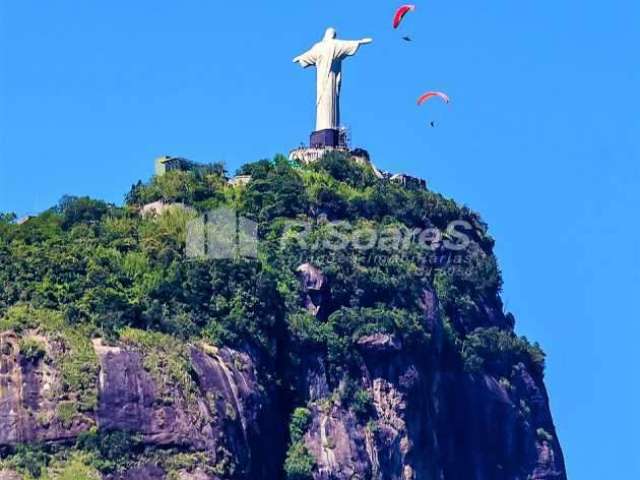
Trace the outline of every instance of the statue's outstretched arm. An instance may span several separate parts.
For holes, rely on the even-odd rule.
[[[301,56],[298,56],[293,59],[293,63],[298,63],[305,68],[311,65],[307,64],[304,61],[304,55],[299,55]]]
[[[372,43],[373,39],[369,38],[365,38],[360,40],[335,40],[337,47],[335,51],[338,58],[343,58],[347,56],[355,55],[361,46]]]
[[[310,50],[294,58],[292,62],[300,64],[304,68],[306,68],[316,64],[317,60],[316,48],[315,47]]]

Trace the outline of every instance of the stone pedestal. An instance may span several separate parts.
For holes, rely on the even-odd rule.
[[[341,146],[341,139],[340,130],[336,129],[326,129],[313,132],[310,138],[310,147],[315,149],[330,148],[336,148]]]
[[[347,155],[350,153],[348,148],[335,147],[327,147],[315,148],[301,147],[291,151],[289,157],[290,160],[294,160],[304,164],[309,164],[314,163],[320,160],[330,153],[335,152],[341,153]]]

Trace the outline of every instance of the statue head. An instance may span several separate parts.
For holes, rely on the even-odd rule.
[[[337,33],[335,29],[333,28],[328,28],[325,33],[323,40],[327,40],[334,39],[337,37]]]

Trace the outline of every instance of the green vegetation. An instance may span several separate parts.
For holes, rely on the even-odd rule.
[[[58,364],[62,375],[62,384],[63,394],[78,401],[78,410],[81,412],[94,410],[97,406],[97,382],[99,370],[98,360],[86,329],[76,327],[62,332],[62,340],[68,349],[62,353]]]
[[[297,171],[292,169],[285,157],[277,157],[275,162],[261,161],[243,168],[242,173],[252,174],[252,180],[247,187],[242,200],[243,213],[262,222],[268,221],[280,217],[294,217],[305,212],[308,206],[308,201],[302,179]]]
[[[11,469],[23,475],[28,479],[39,479],[43,473],[45,473],[51,459],[50,455],[45,448],[39,445],[17,445],[11,455],[1,461],[0,466],[6,468]]]
[[[95,337],[141,351],[145,369],[159,383],[161,402],[173,403],[172,390],[180,389],[188,400],[197,392],[189,356],[189,345],[200,341],[249,351],[261,360],[259,373],[270,384],[288,387],[293,406],[305,404],[304,392],[297,392],[297,369],[311,353],[325,358],[330,389],[339,393],[341,404],[364,422],[375,415],[370,393],[350,379],[361,378],[362,338],[377,334],[389,335],[401,343],[406,351],[427,356],[433,351],[434,322],[425,315],[425,292],[436,292],[436,315],[443,320],[444,358],[451,370],[492,374],[507,386],[520,362],[537,375],[543,375],[544,355],[539,347],[512,333],[513,316],[503,314],[499,296],[502,280],[486,225],[469,209],[429,190],[409,189],[377,178],[371,168],[334,154],[310,166],[295,165],[282,156],[245,165],[239,172],[253,176],[246,188],[228,185],[221,165],[193,172],[172,171],[133,186],[122,207],[83,197],[64,197],[58,205],[18,226],[13,214],[0,214],[0,331],[13,330],[20,338],[21,357],[35,364],[44,359],[62,374],[59,390],[53,393],[61,402],[56,415],[66,425],[97,406],[98,362],[91,342]],[[260,245],[258,259],[194,259],[186,257],[187,224],[199,214],[224,205],[257,222]],[[94,436],[80,441],[70,470],[58,469],[56,474],[92,478],[92,471],[116,471],[131,461],[139,446],[131,437],[94,432]],[[302,441],[310,417],[307,409],[297,409],[290,420],[291,441],[285,467],[288,479],[309,479],[315,463]],[[296,268],[309,261],[327,276],[328,291],[318,318],[305,308]],[[465,222],[469,245],[457,251],[446,250],[440,242],[428,248],[410,239],[412,232],[437,228],[448,242],[457,240],[448,227],[455,221]],[[46,470],[48,457],[35,448],[18,450],[9,458],[23,469]],[[155,216],[140,216],[140,206],[158,200],[186,205]],[[361,236],[360,244],[374,239],[368,249],[352,241],[335,250],[336,231]],[[220,451],[218,471],[228,472],[235,468],[229,454]],[[393,228],[402,232],[404,242],[383,235]],[[234,407],[218,411],[219,418],[236,416]],[[290,223],[302,224],[305,238],[295,235]],[[32,339],[46,337],[46,346]]]
[[[160,176],[156,176],[146,185],[139,181],[126,196],[126,203],[130,205],[142,205],[160,200],[171,203],[178,202],[196,206],[205,209],[214,207],[225,200],[226,193],[229,189],[224,178],[224,167],[220,164],[211,164],[206,168],[202,168],[192,171],[172,171]]]
[[[45,480],[101,480],[101,476],[97,469],[90,465],[90,461],[86,455],[76,454],[68,458],[52,464],[49,468]]]
[[[72,425],[73,421],[76,416],[78,412],[75,402],[63,401],[58,404],[56,411],[56,416],[61,422],[64,428],[69,429]]]
[[[289,426],[290,437],[292,443],[296,443],[302,439],[309,425],[311,418],[311,412],[306,408],[296,408],[291,416],[291,420]]]
[[[17,216],[13,213],[4,213],[0,212],[0,225],[8,225],[12,223],[16,220]]]
[[[185,477],[179,472],[184,471],[192,471],[198,467],[207,474],[213,475],[215,468],[209,465],[210,459],[206,452],[185,452],[166,450],[162,451],[154,452],[149,459],[152,464],[162,465],[162,467],[167,473],[166,480],[181,480]]]
[[[86,454],[87,463],[101,472],[105,473],[117,471],[124,469],[135,458],[135,454],[140,452],[141,448],[141,439],[137,436],[128,432],[120,431],[104,432],[93,429],[88,432],[81,434],[77,440],[76,448]]]
[[[98,480],[103,477],[99,473],[108,474],[125,470],[133,465],[138,455],[143,453],[142,443],[138,436],[122,431],[105,432],[94,429],[79,435],[75,447],[70,448],[54,444],[46,446],[36,445],[18,445],[3,454],[3,458],[0,462],[0,469],[5,468],[13,470],[24,476],[25,480],[39,479],[46,480]]]
[[[509,376],[513,366],[521,362],[527,366],[533,373],[543,374],[545,355],[537,344],[532,345],[523,337],[517,337],[513,332],[504,331],[492,326],[492,328],[479,328],[466,337],[463,346],[462,355],[465,369],[469,372],[487,371],[497,376]]]
[[[46,348],[44,344],[40,341],[32,338],[22,338],[19,342],[19,346],[20,354],[25,361],[33,363],[37,363],[45,357],[46,353]]]
[[[459,328],[459,319],[478,317],[487,303],[498,305],[501,279],[485,223],[472,211],[428,190],[410,190],[377,179],[371,168],[333,154],[310,166],[294,165],[282,156],[245,165],[239,172],[253,176],[247,188],[236,189],[226,183],[222,166],[190,172],[174,171],[133,187],[123,208],[86,198],[64,197],[57,206],[22,225],[13,225],[14,215],[2,216],[0,246],[0,284],[0,324],[16,329],[41,328],[42,319],[18,318],[25,308],[57,318],[43,323],[60,325],[60,336],[73,347],[65,373],[66,389],[82,391],[95,379],[95,370],[81,368],[79,363],[94,363],[88,338],[95,335],[114,340],[135,330],[157,332],[183,340],[204,339],[216,345],[241,346],[248,342],[269,355],[275,355],[278,342],[291,344],[294,352],[304,344],[329,351],[337,379],[359,359],[353,347],[360,337],[373,333],[393,333],[410,348],[427,349],[431,333],[425,327],[419,299],[425,288],[437,292],[451,349],[461,355],[464,341],[466,354],[460,363],[475,371],[491,356],[482,345],[488,338]],[[258,221],[261,246],[259,260],[185,260],[186,223],[199,212],[225,204]],[[470,246],[461,252],[436,251],[436,260],[413,242],[391,251],[379,243],[367,251],[350,244],[337,251],[325,247],[336,231],[328,220],[349,221],[352,229],[373,229],[380,232],[391,226],[407,229],[437,228],[446,233],[451,221],[467,221]],[[323,271],[331,283],[331,306],[324,324],[300,309],[300,293],[294,269],[304,261],[311,262]],[[196,210],[174,209],[156,217],[141,217],[136,210],[142,204],[157,200],[186,203]],[[289,234],[284,222],[295,219],[311,226],[303,243]],[[525,348],[539,368],[541,353],[532,348]],[[489,349],[501,349],[500,342],[490,342]],[[179,360],[171,376],[178,381]],[[89,408],[93,402],[88,397],[83,408]]]
[[[309,480],[313,478],[312,474],[315,466],[315,460],[301,440],[291,445],[287,453],[287,455],[284,468],[287,480]]]
[[[271,356],[286,326],[302,339],[322,344],[338,357],[365,332],[392,330],[417,346],[427,344],[428,334],[421,323],[420,292],[433,284],[450,319],[473,310],[478,301],[496,296],[501,284],[486,227],[474,213],[431,191],[409,190],[377,179],[371,169],[334,154],[309,167],[293,165],[283,156],[246,165],[238,172],[253,175],[247,188],[237,189],[226,184],[221,166],[191,172],[173,171],[133,187],[123,208],[86,198],[64,197],[57,206],[22,225],[11,224],[12,216],[3,217],[0,245],[0,283],[8,288],[0,289],[0,316],[21,304],[61,314],[68,331],[82,329],[82,336],[101,336],[115,341],[128,328],[159,332],[185,340],[204,338],[217,345],[239,346],[249,341]],[[169,202],[182,202],[200,211],[222,205],[238,208],[242,214],[260,222],[261,251],[259,260],[185,260],[186,223],[197,213],[176,208],[156,217],[142,217],[136,212],[139,205],[160,199]],[[349,245],[341,251],[312,247],[331,237],[333,229],[321,219],[351,221],[356,228],[384,228],[397,225],[407,229],[436,227],[445,232],[450,221],[463,220],[473,226],[471,250],[460,255],[458,266],[435,269],[425,262],[425,252],[414,245],[393,252],[377,247],[366,252]],[[334,316],[327,329],[301,317],[298,303],[299,289],[294,272],[301,261],[312,261],[330,278]],[[313,226],[306,245],[282,243],[286,218],[304,221]],[[75,372],[68,372],[71,384],[83,383]]]
[[[304,436],[311,422],[311,411],[306,408],[300,407],[295,409],[291,416],[289,427],[290,439],[290,445],[287,454],[284,467],[287,480],[309,480],[313,478],[312,473],[315,466],[315,460],[306,447],[304,443]]]
[[[115,207],[104,202],[85,197],[63,196],[55,210],[61,215],[61,221],[60,225],[63,229],[67,229],[74,225],[79,223],[92,224],[98,223],[102,218],[115,208]]]
[[[369,416],[372,412],[373,408],[373,399],[371,393],[368,391],[363,389],[359,389],[354,393],[351,405],[351,409],[357,416],[361,417],[365,417]]]
[[[0,320],[0,331],[12,330],[21,335],[32,330],[47,336],[51,342],[59,344],[51,353],[54,366],[61,372],[61,382],[58,386],[59,391],[55,392],[56,398],[62,401],[70,401],[75,403],[79,412],[92,411],[97,405],[97,385],[99,366],[91,340],[93,329],[91,325],[85,324],[74,325],[67,321],[60,312],[44,308],[35,308],[29,305],[17,304],[9,308]],[[27,348],[30,355],[39,355],[44,346],[27,338],[20,341],[21,348]]]

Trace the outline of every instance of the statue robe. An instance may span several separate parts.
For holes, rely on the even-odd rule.
[[[340,125],[340,108],[339,101],[341,85],[341,78],[342,60],[348,56],[355,55],[362,42],[331,39],[325,39],[316,44],[307,52],[298,57],[299,64],[305,68],[316,65],[317,69],[317,100],[316,131],[328,129],[338,129]]]

